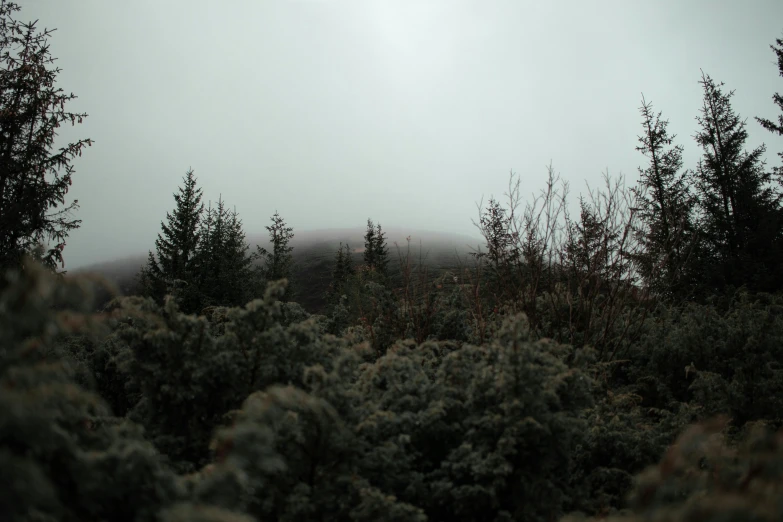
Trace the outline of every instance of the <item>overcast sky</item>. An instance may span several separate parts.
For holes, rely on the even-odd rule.
[[[775,164],[783,141],[761,129],[753,116],[778,117],[771,96],[783,88],[769,45],[783,35],[783,3],[779,0],[547,1],[439,0],[209,0],[24,0],[20,19],[39,19],[39,27],[57,28],[49,44],[62,70],[57,85],[80,97],[67,108],[90,114],[83,124],[62,132],[62,139],[91,138],[96,142],[76,162],[72,196],[80,201],[81,228],[71,234],[65,253],[67,268],[148,251],[186,170],[192,166],[208,201],[220,195],[241,214],[247,233],[261,232],[276,209],[296,230],[363,226],[369,216],[387,226],[477,235],[471,222],[481,197],[502,196],[512,169],[524,180],[526,193],[541,189],[549,162],[578,191],[599,181],[603,171],[625,174],[632,184],[644,159],[635,149],[641,129],[641,93],[670,121],[670,128],[685,147],[686,167],[693,167],[700,154],[692,138],[701,101],[700,68],[735,91],[733,106],[748,122],[751,147],[767,142],[769,165]]]

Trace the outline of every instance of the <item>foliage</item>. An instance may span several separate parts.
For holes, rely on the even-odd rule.
[[[690,521],[777,521],[783,514],[780,500],[783,493],[783,432],[774,433],[761,423],[749,428],[740,444],[731,444],[725,435],[724,426],[719,418],[709,422],[691,427],[673,444],[657,466],[651,467],[639,476],[630,499],[630,507],[623,515],[602,519],[612,522],[645,520]],[[569,516],[564,522],[584,519]]]
[[[76,156],[81,156],[84,147],[93,145],[91,139],[82,139],[68,144],[57,151],[52,151],[59,126],[67,122],[81,124],[87,114],[68,112],[64,106],[77,97],[54,86],[61,69],[52,66],[55,60],[50,54],[48,41],[54,30],[37,31],[36,22],[22,23],[14,17],[20,6],[4,0],[0,5],[0,60],[2,67],[0,78],[0,274],[11,268],[23,268],[22,259],[25,254],[36,256],[53,271],[64,265],[63,252],[69,232],[79,227],[81,221],[73,218],[71,212],[78,208],[78,200],[66,205],[66,196],[72,183],[74,169],[71,163]]]
[[[198,246],[196,261],[197,265],[196,274],[197,288],[201,295],[200,306],[240,306],[245,304],[255,296],[255,292],[258,287],[255,283],[251,265],[256,256],[248,254],[249,247],[246,242],[241,220],[236,211],[229,211],[220,197],[215,208],[209,207],[201,226],[201,234],[202,240]],[[201,311],[201,308],[183,307],[187,311]]]
[[[7,289],[0,296],[0,390],[0,482],[5,485],[0,492],[0,507],[4,520],[58,520],[71,521],[88,520],[153,521],[157,509],[184,495],[184,491],[155,448],[144,440],[138,427],[120,418],[111,417],[104,400],[75,384],[72,366],[58,347],[58,341],[70,333],[100,332],[100,319],[89,315],[89,286],[84,282],[58,282],[35,264],[28,264],[23,272],[9,272]],[[52,308],[68,306],[67,310],[57,312]]]
[[[269,233],[272,251],[269,251],[265,248],[257,247],[258,257],[263,260],[264,264],[261,271],[264,281],[271,282],[284,279],[290,280],[293,261],[292,253],[293,247],[289,245],[290,240],[294,237],[293,228],[287,225],[284,219],[277,212],[271,218],[272,224],[265,227]],[[284,296],[284,300],[289,300],[293,295],[293,291],[289,285]]]
[[[638,185],[632,189],[639,221],[635,231],[644,247],[637,260],[641,276],[650,287],[653,294],[667,298],[688,295],[688,262],[690,253],[696,240],[691,211],[694,202],[685,175],[679,172],[682,167],[683,145],[671,146],[676,136],[670,136],[667,129],[669,120],[660,120],[661,113],[654,114],[651,104],[643,99],[640,111],[643,117],[644,134],[638,138],[640,145],[637,149],[650,160],[646,169],[639,169],[640,177]]]
[[[780,192],[770,185],[773,180],[771,173],[765,171],[760,158],[766,149],[761,146],[748,153],[743,148],[748,136],[745,123],[732,109],[730,100],[734,92],[725,93],[721,90],[722,84],[717,84],[707,75],[703,74],[701,81],[704,95],[701,113],[697,120],[701,128],[695,139],[703,150],[703,156],[692,176],[692,181],[697,191],[700,211],[699,228],[703,241],[697,255],[704,290],[745,285],[754,290],[772,291],[783,288],[783,279],[778,265],[783,256],[783,211]]]
[[[173,212],[166,215],[167,223],[161,222],[162,233],[159,233],[155,242],[156,256],[150,250],[147,265],[140,271],[140,280],[143,294],[153,298],[158,302],[162,302],[165,295],[172,292],[177,283],[193,284],[197,250],[200,242],[200,227],[204,207],[201,201],[203,190],[197,187],[193,170],[189,169],[183,179],[184,184],[174,195],[176,206]]]
[[[778,115],[777,123],[769,119],[756,117],[756,119],[766,130],[783,136],[783,114]],[[783,78],[783,38],[775,40],[776,45],[770,45],[770,47],[776,55],[778,72]],[[773,96],[773,101],[782,112],[783,110],[783,95],[776,93]],[[783,176],[783,167],[774,167],[774,169],[778,176]],[[783,150],[777,154],[783,161]]]
[[[364,267],[368,270],[377,273],[382,281],[388,274],[387,270],[388,266],[388,248],[386,244],[386,236],[382,229],[381,224],[374,225],[372,220],[368,218],[366,232],[364,237],[365,241],[365,248],[363,256],[364,262]]]

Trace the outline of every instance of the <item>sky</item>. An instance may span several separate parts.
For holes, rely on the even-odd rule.
[[[693,168],[701,155],[693,138],[701,105],[701,69],[734,92],[733,107],[747,121],[748,149],[766,143],[769,166],[777,165],[783,141],[760,127],[753,117],[778,118],[771,96],[783,88],[770,45],[783,36],[783,3],[779,0],[660,0],[655,2],[559,0],[210,0],[23,0],[19,18],[56,30],[48,43],[61,70],[56,85],[79,96],[65,108],[90,115],[83,124],[62,130],[58,144],[90,137],[95,143],[74,161],[75,173],[70,196],[79,200],[81,228],[71,233],[65,251],[66,269],[150,251],[187,168],[193,168],[206,201],[222,198],[239,212],[248,234],[259,234],[277,210],[296,231],[363,226],[368,217],[388,227],[476,235],[477,203],[494,195],[501,200],[512,171],[522,180],[522,193],[531,194],[543,188],[549,163],[571,186],[572,195],[599,184],[603,173],[623,175],[632,186],[645,159],[637,150],[642,95],[670,121],[669,128],[685,148],[685,167]]]

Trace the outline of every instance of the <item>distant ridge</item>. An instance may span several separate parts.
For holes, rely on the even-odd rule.
[[[365,227],[295,230],[291,241],[295,263],[294,276],[303,292],[295,299],[311,312],[319,311],[323,305],[323,294],[329,285],[335,253],[341,242],[350,246],[357,262],[361,262],[361,256],[364,246]],[[384,228],[392,266],[399,259],[395,241],[403,256],[408,248],[406,238],[410,237],[411,256],[418,260],[420,253],[428,265],[440,267],[451,266],[484,243],[482,239],[465,235],[398,227]],[[136,293],[136,275],[147,260],[148,251],[134,255],[98,262],[67,271],[70,276],[89,273],[101,275],[116,285],[125,296]],[[246,240],[254,252],[257,244],[266,247],[269,241],[268,233],[249,233]],[[99,301],[104,302],[108,297],[100,294]]]

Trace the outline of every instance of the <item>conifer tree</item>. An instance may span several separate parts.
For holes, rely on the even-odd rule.
[[[271,247],[271,251],[257,245],[257,254],[264,262],[262,269],[262,276],[266,283],[282,279],[287,279],[290,281],[282,300],[289,300],[293,294],[293,289],[291,285],[291,279],[293,264],[292,248],[289,244],[290,240],[294,237],[293,228],[287,225],[283,217],[276,211],[271,218],[272,224],[265,227],[269,232]]]
[[[374,225],[373,221],[368,218],[366,231],[364,239],[365,240],[364,263],[368,270],[374,271],[383,277],[387,276],[388,258],[388,248],[386,242],[386,236],[382,229],[381,224]]]
[[[687,256],[693,241],[693,229],[691,219],[692,198],[684,174],[679,172],[682,167],[683,146],[671,146],[675,136],[670,136],[667,129],[668,120],[660,120],[661,113],[654,114],[651,104],[642,99],[641,113],[643,118],[643,134],[637,138],[640,144],[636,148],[650,161],[645,168],[639,168],[640,179],[637,187],[633,189],[637,215],[640,225],[635,232],[644,248],[637,260],[643,280],[659,295],[670,295],[683,281]]]
[[[347,243],[345,246],[344,263],[344,270],[347,277],[355,275],[356,270],[353,261],[350,247]]]
[[[389,262],[388,255],[389,251],[386,242],[386,235],[383,231],[380,223],[377,223],[374,241],[375,255],[375,265],[377,272],[383,276],[386,276]]]
[[[764,169],[762,158],[765,149],[763,145],[749,152],[743,149],[748,136],[745,123],[732,109],[730,102],[733,91],[726,94],[721,91],[722,83],[717,84],[703,72],[701,83],[704,95],[701,113],[697,120],[701,128],[695,137],[704,152],[693,177],[701,213],[700,232],[705,240],[699,256],[706,291],[714,291],[727,285],[738,286],[745,284],[753,290],[771,291],[783,286],[783,277],[780,270],[781,254],[781,217],[780,196],[771,185],[772,174]]]
[[[65,198],[71,185],[74,169],[70,162],[77,156],[81,156],[83,147],[92,145],[91,139],[82,139],[64,146],[57,151],[53,150],[58,128],[65,123],[81,123],[87,114],[67,112],[64,105],[77,97],[54,86],[61,69],[52,66],[55,60],[50,54],[48,40],[54,30],[37,31],[36,22],[23,23],[15,19],[14,13],[21,10],[16,3],[4,1],[0,5],[0,96],[0,215],[0,274],[9,268],[21,268],[24,254],[32,254],[53,271],[65,265],[62,254],[69,232],[79,227],[81,221],[73,218],[71,212],[78,208],[78,200],[66,205]]]
[[[756,117],[756,120],[766,129],[783,137],[783,114],[778,115],[777,123],[767,119]],[[776,39],[777,46],[769,45],[777,57],[777,65],[780,76],[783,77],[783,39]],[[783,95],[776,93],[773,96],[773,101],[783,113]],[[783,177],[783,167],[775,167],[775,171],[779,176]],[[777,154],[783,161],[783,150]]]
[[[236,210],[232,212],[227,209],[221,195],[215,208],[210,205],[202,224],[200,233],[201,239],[198,250],[197,268],[199,289],[202,295],[202,306],[242,306],[253,297],[254,287],[251,266],[254,256],[248,255],[249,246],[246,242],[241,220]]]
[[[335,257],[335,264],[332,275],[332,282],[330,285],[328,297],[330,301],[339,300],[339,296],[341,295],[350,276],[354,275],[355,271],[352,262],[350,249],[348,245],[343,245],[341,242]]]
[[[167,212],[167,223],[161,222],[161,231],[155,242],[157,256],[149,252],[147,267],[142,268],[141,279],[143,293],[161,302],[165,294],[173,292],[175,287],[194,283],[194,259],[200,239],[200,226],[204,207],[201,202],[202,189],[198,188],[193,170],[189,169],[183,179],[183,184],[174,195],[176,206],[172,214]]]
[[[369,217],[367,221],[367,226],[364,238],[364,251],[363,255],[364,265],[369,268],[375,266],[375,247],[374,249],[375,241],[375,226],[372,220]]]

